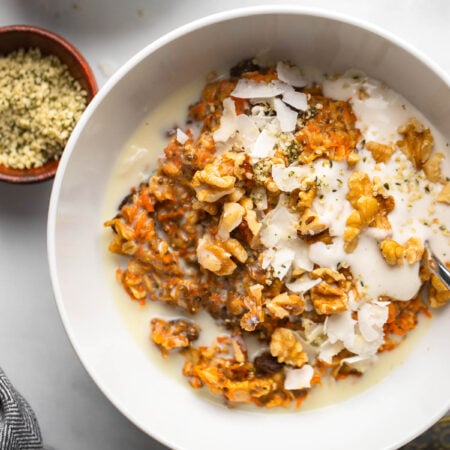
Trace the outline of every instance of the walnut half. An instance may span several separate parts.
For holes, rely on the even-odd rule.
[[[311,300],[315,309],[318,314],[324,314],[328,315],[342,312],[347,309],[348,300],[348,296],[344,288],[323,282],[322,282],[311,289]]]
[[[398,132],[403,136],[402,140],[397,141],[397,144],[403,152],[414,165],[417,170],[420,170],[428,159],[434,145],[434,141],[430,129],[425,127],[415,118],[410,118],[406,125],[399,127]]]
[[[388,239],[383,240],[380,246],[382,254],[386,262],[390,265],[402,266],[405,259],[408,264],[413,264],[421,259],[424,252],[424,246],[420,239],[413,237],[407,240],[403,245],[394,240]]]
[[[272,356],[276,357],[279,363],[284,363],[301,368],[308,360],[308,356],[303,350],[302,344],[294,331],[287,328],[276,328],[272,335],[270,345],[270,351]]]
[[[219,276],[229,275],[234,272],[237,266],[232,257],[236,258],[239,262],[244,263],[247,259],[248,256],[246,251],[237,239],[229,239],[225,241],[213,241],[210,236],[206,236],[198,240],[197,253],[198,263],[203,267]]]

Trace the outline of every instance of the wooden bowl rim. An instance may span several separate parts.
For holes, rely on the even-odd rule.
[[[19,24],[17,25],[9,25],[0,27],[0,37],[10,33],[18,33],[38,35],[53,42],[72,55],[79,66],[88,86],[88,104],[98,91],[96,79],[90,66],[79,50],[64,38],[57,34],[47,29],[31,25]],[[15,169],[0,164],[0,181],[12,183],[30,184],[47,180],[54,177],[58,166],[59,160],[50,160],[42,166],[38,168],[24,169]],[[16,49],[23,48],[20,46]]]

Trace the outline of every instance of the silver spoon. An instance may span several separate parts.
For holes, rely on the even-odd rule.
[[[446,266],[435,254],[432,250],[427,240],[425,243],[425,247],[427,250],[430,257],[429,263],[429,267],[432,272],[443,282],[448,289],[450,289],[450,270]]]

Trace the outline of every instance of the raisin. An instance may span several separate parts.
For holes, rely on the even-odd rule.
[[[243,73],[249,72],[260,71],[260,67],[256,64],[255,64],[251,58],[250,59],[246,59],[242,61],[241,61],[230,69],[230,76],[233,77],[239,78],[241,77]]]
[[[262,376],[272,375],[278,372],[282,369],[283,365],[278,363],[277,359],[270,354],[270,352],[265,352],[254,358],[254,365],[256,369],[258,375],[264,375]]]

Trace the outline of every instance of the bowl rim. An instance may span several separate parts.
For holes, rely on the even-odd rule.
[[[92,69],[86,59],[77,48],[66,39],[56,33],[45,28],[32,25],[19,24],[0,26],[0,37],[10,33],[19,33],[37,35],[55,43],[58,46],[62,48],[68,53],[72,55],[77,62],[89,87],[89,101],[93,99],[98,91],[98,86]],[[45,181],[54,177],[59,167],[59,160],[49,160],[35,173],[33,169],[15,169],[6,167],[7,172],[3,172],[0,168],[0,181],[16,184],[30,184]],[[42,170],[49,164],[49,170]]]
[[[75,338],[75,333],[65,309],[57,274],[55,237],[57,208],[65,172],[76,143],[85,126],[96,109],[120,80],[144,59],[162,47],[183,36],[202,28],[218,23],[249,16],[277,14],[282,15],[301,15],[333,20],[366,30],[392,43],[405,51],[424,64],[450,87],[450,74],[424,53],[395,34],[379,26],[365,20],[346,14],[322,8],[298,5],[278,5],[274,4],[234,8],[202,17],[180,26],[168,32],[151,42],[124,63],[107,81],[89,105],[73,131],[60,161],[59,169],[54,180],[49,206],[47,228],[47,250],[51,280],[57,307],[70,342],[82,364],[99,389],[118,410],[137,427],[152,438],[171,448],[181,448],[172,443],[169,436],[161,435],[157,429],[151,429],[147,424],[143,423],[117,398],[115,394],[102,384],[102,379],[83,357],[83,350]],[[444,416],[450,407],[450,398],[445,406],[423,423],[422,427],[413,430],[408,434],[398,438],[389,448],[398,448],[417,437]]]

